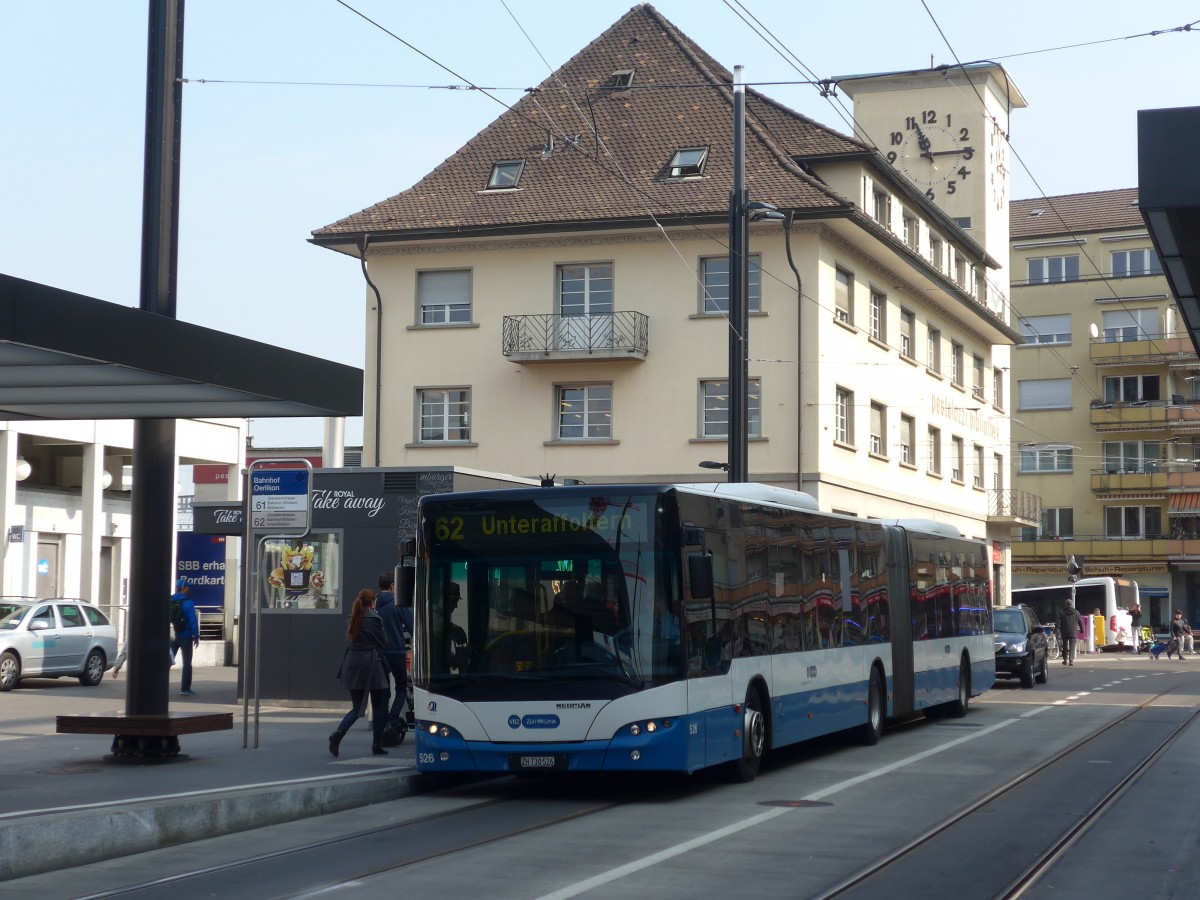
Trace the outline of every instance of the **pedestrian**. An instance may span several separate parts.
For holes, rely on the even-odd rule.
[[[193,652],[199,643],[199,627],[194,602],[189,598],[190,588],[185,578],[178,578],[177,583],[177,592],[171,596],[171,622],[174,633],[171,645],[171,657],[173,666],[177,652],[182,655],[183,663],[180,696],[192,696],[196,693],[191,689],[193,673]]]
[[[1057,625],[1062,641],[1062,651],[1063,665],[1069,665],[1073,666],[1076,652],[1076,646],[1079,635],[1083,628],[1083,618],[1073,604],[1072,600],[1068,598],[1057,614]]]
[[[111,672],[112,679],[117,679],[121,669],[124,665],[127,659],[128,653],[128,640],[126,639],[122,646],[120,651],[114,662]]]
[[[1131,622],[1133,652],[1138,653],[1141,641],[1141,630],[1142,610],[1139,603],[1135,601],[1129,611]]]
[[[379,590],[375,607],[381,619],[386,639],[386,645],[383,652],[394,686],[394,694],[388,714],[384,735],[384,745],[395,746],[402,742],[407,728],[407,723],[401,724],[407,694],[405,626],[402,614],[396,603],[393,589],[394,579],[390,572],[379,576]]]
[[[1167,652],[1167,658],[1170,659],[1173,652],[1178,652],[1180,661],[1184,657],[1184,637],[1190,635],[1190,626],[1183,618],[1182,610],[1176,610],[1170,625],[1170,641]]]
[[[329,736],[328,743],[331,754],[337,758],[342,739],[364,709],[365,698],[369,693],[372,709],[372,752],[376,755],[386,755],[387,751],[382,745],[383,732],[386,724],[389,683],[385,670],[383,652],[387,643],[382,621],[375,609],[376,593],[369,589],[362,589],[355,599],[346,632],[348,644],[343,661],[338,673],[342,686],[349,691],[352,705],[336,730]]]

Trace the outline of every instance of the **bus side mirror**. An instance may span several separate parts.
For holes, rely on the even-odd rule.
[[[713,560],[711,552],[705,551],[700,553],[693,553],[688,555],[688,572],[691,594],[694,599],[709,599],[713,597],[714,589]]]

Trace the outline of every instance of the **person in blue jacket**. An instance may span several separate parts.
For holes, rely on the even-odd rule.
[[[189,596],[189,586],[184,578],[178,578],[177,583],[177,592],[170,597],[172,604],[178,603],[182,610],[182,626],[173,621],[174,635],[171,645],[172,665],[178,651],[182,654],[183,663],[180,696],[192,696],[196,693],[191,689],[193,672],[192,665],[193,651],[199,644],[199,625],[194,603]]]

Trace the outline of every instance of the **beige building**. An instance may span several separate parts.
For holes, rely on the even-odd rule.
[[[389,466],[456,465],[531,476],[549,474],[590,482],[711,480],[701,461],[725,462],[729,410],[728,227],[732,169],[732,75],[649,6],[638,6],[412,188],[314,233],[315,244],[366,259],[368,335],[364,462]],[[948,521],[969,536],[992,539],[999,568],[1014,522],[1010,484],[1008,351],[1019,335],[1010,324],[1007,294],[1007,170],[992,119],[1024,103],[997,65],[970,73],[989,99],[982,111],[947,73],[846,79],[867,132],[854,139],[832,131],[752,90],[747,91],[746,180],[751,201],[773,203],[786,219],[751,223],[749,271],[749,474],[753,480],[808,491],[824,509],[878,517],[924,517]],[[922,121],[922,112],[937,108],[938,122]],[[903,116],[896,101],[915,91]]]
[[[1149,625],[1166,625],[1169,608],[1183,608],[1195,619],[1196,571],[1200,568],[1200,364],[1193,343],[1177,319],[1170,292],[1139,208],[1136,188],[1013,202],[1012,211],[1012,303],[1026,342],[1013,352],[1014,416],[1013,436],[1018,450],[1016,485],[1043,497],[1040,527],[1023,529],[1013,551],[1014,587],[1065,582],[1065,560],[1073,554],[1085,557],[1085,575],[1124,575],[1139,582]]]

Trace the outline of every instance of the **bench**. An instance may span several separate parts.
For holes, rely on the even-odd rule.
[[[180,758],[179,735],[233,729],[233,713],[205,713],[183,715],[61,715],[56,717],[56,732],[74,734],[113,734],[112,759],[116,761],[151,761]]]

